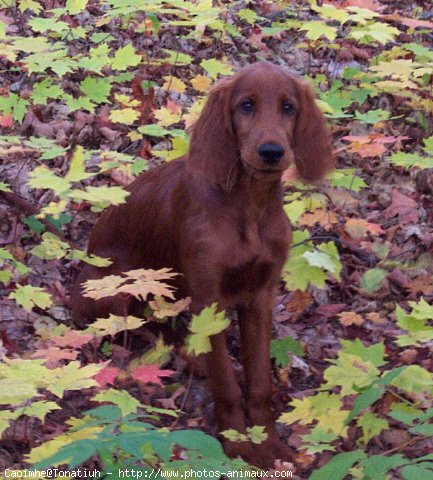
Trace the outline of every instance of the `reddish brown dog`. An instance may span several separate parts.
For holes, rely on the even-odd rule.
[[[335,165],[329,136],[321,111],[316,107],[311,87],[270,62],[260,62],[244,68],[232,77],[221,81],[212,89],[203,111],[193,129],[189,154],[185,157],[160,166],[142,175],[130,185],[127,203],[107,210],[92,230],[88,252],[113,259],[114,264],[103,269],[87,266],[81,274],[79,281],[138,268],[170,268],[183,274],[178,286],[181,295],[192,296],[192,311],[197,312],[216,301],[221,309],[237,310],[241,333],[246,392],[245,413],[239,388],[230,360],[224,332],[211,337],[212,351],[208,356],[207,364],[219,430],[234,429],[244,433],[247,424],[264,426],[268,437],[261,445],[224,441],[224,447],[228,455],[242,457],[251,463],[261,466],[272,466],[275,459],[289,459],[290,451],[277,437],[271,403],[272,386],[270,348],[273,303],[282,268],[287,256],[291,237],[290,227],[282,206],[281,175],[288,166],[295,162],[299,176],[308,181],[316,181]],[[118,299],[97,302],[83,298],[77,286],[71,294],[75,314],[88,319],[123,313]]]

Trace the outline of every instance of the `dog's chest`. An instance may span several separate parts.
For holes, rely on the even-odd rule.
[[[232,267],[228,267],[224,269],[221,281],[221,292],[225,295],[237,295],[242,292],[247,292],[251,293],[261,288],[269,279],[275,266],[272,261],[267,261],[257,256],[242,264]]]
[[[233,249],[233,244],[227,252],[227,259],[231,259],[230,263],[226,263],[222,271],[222,276],[220,286],[221,293],[224,295],[234,296],[244,293],[252,293],[260,289],[268,283],[271,278],[276,279],[287,255],[289,240],[287,232],[284,224],[280,227],[271,231],[255,228],[249,228],[242,236],[240,243],[237,248],[239,256],[235,260],[231,254],[230,249]]]

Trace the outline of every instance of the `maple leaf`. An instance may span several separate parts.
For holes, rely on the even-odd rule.
[[[202,60],[200,64],[203,69],[207,71],[211,78],[216,79],[219,74],[224,76],[229,75],[233,72],[233,68],[231,65],[222,62],[215,59],[210,59],[208,60]]]
[[[165,81],[163,85],[163,87],[165,90],[174,92],[180,94],[184,93],[186,89],[186,86],[184,82],[178,78],[173,76],[167,76],[163,77]]]
[[[146,321],[137,317],[133,316],[119,316],[111,314],[106,318],[100,318],[98,319],[90,325],[88,327],[84,332],[89,334],[91,333],[95,334],[99,336],[103,336],[108,335],[113,336],[122,331],[127,330],[132,330],[140,327],[146,323]]]
[[[132,280],[131,284],[127,283],[119,287],[119,292],[122,292],[131,294],[137,298],[144,300],[148,294],[163,296],[174,299],[173,290],[175,288],[163,282],[163,280],[168,280],[178,275],[177,273],[168,268],[164,268],[159,270],[147,269],[140,269],[132,270],[123,273],[127,280],[127,281]]]
[[[114,385],[115,380],[121,371],[121,370],[115,367],[105,367],[99,372],[94,377],[97,382],[102,386],[104,386],[108,384]]]
[[[48,293],[44,292],[42,288],[29,285],[21,286],[23,285],[18,284],[15,291],[14,291],[9,294],[9,298],[13,299],[27,311],[31,312],[30,311],[36,306],[42,309],[45,309],[52,305],[51,297]]]
[[[191,79],[191,83],[194,89],[200,92],[206,92],[209,90],[211,83],[211,79],[208,77],[201,75],[197,75],[197,76]]]
[[[391,218],[397,215],[399,219],[400,223],[404,224],[409,223],[419,223],[419,212],[417,203],[409,197],[400,193],[397,189],[393,189],[391,196],[391,203],[383,212],[384,218]]]
[[[138,65],[142,61],[142,56],[135,53],[135,50],[131,43],[116,51],[115,55],[111,62],[111,65],[114,70],[125,70],[129,67]]]
[[[379,224],[372,223],[367,221],[363,219],[358,219],[350,218],[346,220],[345,229],[350,236],[355,239],[360,239],[366,236],[367,232],[371,233],[374,235],[380,235],[385,233]]]
[[[44,359],[44,365],[51,368],[60,365],[63,360],[76,360],[79,352],[75,350],[64,348],[60,348],[56,346],[51,346],[44,349],[39,349],[34,352],[29,358],[40,358]]]
[[[137,408],[141,406],[141,404],[138,400],[131,396],[128,392],[124,390],[109,389],[98,393],[92,400],[99,402],[108,402],[112,403],[118,407],[122,413],[123,416],[126,416],[137,411]]]
[[[131,108],[126,108],[118,110],[112,110],[109,116],[110,120],[115,123],[122,123],[128,125],[132,124],[140,117],[140,113],[138,111]]]
[[[173,375],[175,372],[171,370],[161,370],[159,365],[151,365],[145,364],[141,365],[130,372],[131,377],[144,383],[154,383],[162,386],[161,377],[167,377]]]
[[[323,209],[317,209],[312,213],[304,213],[301,218],[298,222],[300,225],[304,225],[312,227],[317,223],[321,225],[325,230],[330,231],[333,227],[333,225],[338,224],[338,219],[335,213],[331,211],[327,211]]]
[[[215,303],[210,306],[202,310],[199,315],[193,315],[189,329],[192,333],[187,340],[187,347],[189,352],[195,355],[210,352],[212,348],[211,347],[210,336],[218,334],[229,326],[230,322],[229,320],[225,318],[225,312],[223,311],[217,313],[217,304]]]
[[[364,319],[358,314],[354,312],[343,312],[338,314],[338,316],[340,323],[344,326],[356,325],[359,326],[363,324],[364,323]]]
[[[81,331],[73,330],[68,330],[64,335],[60,336],[54,336],[50,338],[56,346],[62,347],[71,346],[69,347],[79,348],[93,339],[93,336],[85,333]]]
[[[67,365],[61,368],[57,368],[54,372],[56,376],[56,380],[50,385],[49,390],[61,399],[66,390],[79,390],[99,385],[93,377],[107,366],[108,362],[96,364],[90,364],[80,368],[80,362],[76,361],[72,361]]]
[[[173,317],[186,310],[189,306],[191,302],[191,298],[189,297],[185,298],[173,303],[170,303],[164,300],[164,298],[160,296],[155,296],[154,300],[149,301],[149,306],[153,309],[153,313],[156,318],[163,319],[166,317]]]

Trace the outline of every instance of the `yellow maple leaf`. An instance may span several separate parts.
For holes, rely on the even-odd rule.
[[[109,117],[112,122],[116,123],[131,124],[139,118],[140,114],[139,112],[131,108],[124,108],[126,109],[116,110],[112,110]]]
[[[209,89],[212,82],[211,78],[203,75],[198,75],[192,79],[191,83],[194,89],[201,92],[207,92]]]
[[[159,108],[161,109],[155,110],[154,114],[156,119],[157,119],[159,124],[164,127],[179,123],[180,119],[180,115],[176,113],[171,112],[168,108],[164,107]]]
[[[181,94],[186,90],[186,86],[184,82],[178,78],[173,76],[167,76],[163,77],[165,81],[163,85],[163,88],[168,91],[171,91],[176,93]]]

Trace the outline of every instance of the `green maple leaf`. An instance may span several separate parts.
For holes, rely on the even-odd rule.
[[[323,36],[327,38],[328,40],[332,41],[336,38],[337,34],[336,28],[325,24],[323,22],[315,21],[311,21],[309,22],[303,22],[300,28],[300,30],[308,32],[306,34],[307,39],[314,41],[318,39]]]
[[[11,192],[11,188],[4,182],[0,182],[0,191],[7,192]]]
[[[200,65],[203,69],[207,71],[211,78],[216,79],[220,75],[224,76],[229,75],[233,72],[233,67],[230,65],[224,63],[215,59],[205,60],[201,61]]]
[[[230,322],[227,318],[226,320],[224,311],[218,313],[216,312],[217,304],[215,303],[208,307],[202,310],[199,315],[193,315],[189,329],[191,333],[187,340],[187,344],[188,350],[191,354],[198,355],[202,353],[206,353],[211,351],[211,343],[209,337],[217,334],[221,332],[229,326]]]
[[[163,49],[163,52],[168,55],[168,58],[164,58],[163,61],[164,63],[168,63],[172,65],[190,65],[192,62],[192,58],[190,55],[176,51],[165,49]]]
[[[365,445],[375,436],[380,434],[384,430],[388,429],[389,425],[387,421],[378,417],[371,412],[367,412],[360,416],[357,421],[357,425],[362,428],[362,439]]]
[[[341,345],[342,347],[341,352],[358,356],[362,359],[366,361],[371,362],[374,366],[378,367],[383,366],[386,362],[384,361],[385,351],[385,347],[383,343],[377,343],[366,348],[359,338],[353,341],[349,340],[341,340]]]
[[[81,368],[80,367],[80,362],[76,361],[72,361],[68,365],[54,370],[56,378],[52,385],[48,387],[51,392],[60,398],[62,398],[65,391],[68,390],[79,390],[99,385],[93,377],[99,373],[102,369],[106,367],[108,362],[96,364],[90,364]]]
[[[359,111],[355,111],[355,118],[362,123],[373,124],[389,119],[390,115],[390,112],[380,109],[371,110],[366,113],[360,113]]]
[[[28,23],[34,32],[45,32],[49,30],[60,33],[70,28],[69,24],[63,21],[61,21],[54,17],[50,18],[34,17],[29,20]]]
[[[105,186],[95,187],[89,186],[83,191],[75,190],[70,192],[70,196],[76,201],[83,200],[89,202],[94,207],[94,211],[100,211],[110,205],[118,205],[126,202],[126,198],[130,193],[120,187],[115,186],[113,187]]]
[[[391,381],[392,385],[406,392],[419,394],[423,395],[427,394],[432,396],[433,390],[433,378],[432,373],[417,365],[410,365],[403,370],[398,376]]]
[[[86,8],[88,1],[89,0],[67,0],[66,3],[66,10],[72,15],[77,14],[81,12]]]
[[[69,249],[69,245],[66,243],[61,241],[58,236],[53,234],[49,232],[45,232],[42,237],[42,242],[31,250],[30,252],[40,258],[47,260],[60,259],[65,257]]]
[[[36,386],[32,382],[28,382],[26,379],[20,378],[9,378],[1,380],[0,405],[12,404],[13,405],[19,404],[37,395],[38,393]]]
[[[117,406],[120,410],[123,416],[126,416],[132,413],[136,412],[138,407],[143,406],[140,402],[129,394],[126,390],[121,390],[109,389],[99,393],[93,397],[93,400],[99,402],[109,402]]]
[[[42,10],[43,7],[37,2],[33,0],[20,0],[19,5],[19,9],[22,13],[23,12],[28,9],[29,10],[38,13]]]
[[[355,451],[341,453],[335,456],[325,465],[317,470],[315,470],[309,478],[309,480],[343,480],[349,472],[353,465],[366,457],[366,453],[361,450],[353,450]]]
[[[363,359],[356,355],[348,354],[344,352],[340,352],[338,359],[335,361],[335,365],[328,368],[324,373],[324,378],[327,382],[325,388],[330,389],[336,386],[341,387],[341,395],[344,396],[357,393],[359,390],[368,386],[379,376],[379,371],[372,362]]]
[[[332,20],[334,20],[342,24],[351,18],[350,14],[344,9],[338,8],[332,5],[325,4],[320,7],[316,5],[311,5],[311,9],[319,13],[322,18],[326,18]]]
[[[361,279],[360,285],[361,289],[367,292],[372,293],[377,291],[381,289],[383,285],[387,275],[386,271],[380,268],[374,268],[364,272]]]
[[[70,182],[67,180],[54,174],[48,167],[44,166],[38,166],[29,174],[30,178],[28,182],[28,185],[33,188],[47,189],[51,189],[58,195],[59,195],[67,191],[70,187]]]
[[[61,409],[61,407],[54,402],[42,400],[43,401],[38,401],[34,402],[29,406],[24,407],[17,409],[15,413],[18,413],[19,416],[22,415],[32,416],[37,418],[43,422],[47,414],[55,410]]]
[[[271,343],[271,358],[275,359],[277,365],[281,367],[286,367],[289,362],[289,358],[288,354],[293,353],[297,355],[302,355],[304,352],[301,343],[289,336],[282,339],[272,340]]]
[[[397,28],[391,26],[380,22],[368,22],[365,26],[353,27],[352,28],[348,36],[358,41],[362,44],[365,44],[374,41],[383,44],[393,41],[400,32]]]
[[[424,139],[424,151],[428,154],[433,155],[433,136],[429,136],[431,137]]]
[[[338,169],[333,172],[330,178],[331,185],[335,187],[342,187],[351,190],[355,192],[359,192],[363,188],[367,187],[367,185],[361,177],[356,175],[356,169]]]
[[[114,70],[125,70],[129,67],[138,65],[142,61],[142,56],[135,53],[135,50],[132,44],[129,44],[124,47],[116,51],[115,55],[111,62],[111,65]]]
[[[257,13],[254,11],[250,9],[243,9],[239,10],[238,15],[240,19],[245,21],[250,24],[254,24],[258,17]]]
[[[289,257],[284,267],[283,278],[285,282],[286,286],[289,290],[299,289],[305,291],[310,283],[322,289],[328,277],[326,273],[321,268],[310,265],[304,255],[307,252],[311,252],[313,249],[312,245],[297,244],[296,239],[300,237],[299,233],[306,234],[304,238],[308,238],[308,232],[298,232],[294,232],[293,238],[293,242],[296,246],[291,249]]]
[[[414,153],[396,152],[389,157],[389,160],[392,164],[408,168],[408,167],[429,168],[433,168],[433,157],[422,157],[418,154]]]
[[[70,182],[77,182],[89,178],[94,174],[85,172],[85,158],[84,151],[83,147],[78,145],[75,150],[72,156],[68,171],[64,178]]]
[[[33,87],[32,98],[34,104],[46,104],[48,99],[56,99],[60,97],[64,93],[62,88],[58,85],[52,83],[52,80],[47,78],[40,82],[35,83]]]
[[[100,104],[101,103],[107,102],[108,98],[110,94],[111,86],[110,80],[105,78],[101,79],[92,77],[86,77],[80,84],[81,90],[92,100],[96,103]]]
[[[9,294],[9,298],[13,299],[27,311],[31,311],[33,307],[37,306],[42,309],[45,309],[51,306],[52,302],[51,300],[51,296],[47,293],[40,287],[35,287],[31,285],[27,285],[23,286],[18,284],[15,291]]]
[[[111,60],[108,55],[111,49],[106,43],[104,43],[95,48],[90,49],[88,57],[83,57],[78,60],[78,66],[85,69],[98,73],[101,73],[103,67],[110,64]]]
[[[76,98],[69,94],[63,94],[62,98],[71,111],[71,112],[82,109],[82,110],[86,110],[92,114],[94,112],[95,106],[92,102],[90,98],[86,96],[80,96]]]

